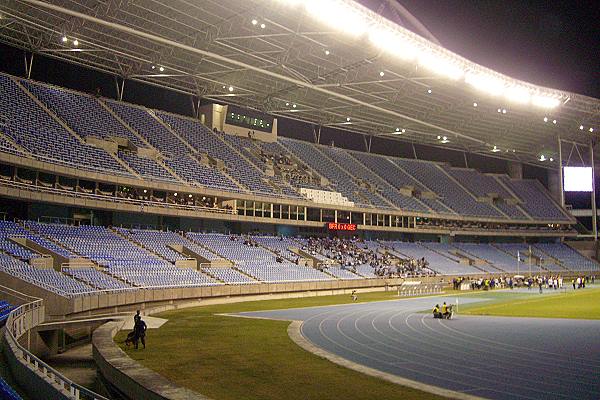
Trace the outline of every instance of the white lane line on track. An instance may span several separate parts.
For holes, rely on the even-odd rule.
[[[393,322],[394,318],[402,314],[396,314],[389,317],[387,323],[391,330],[395,332],[402,337],[406,338],[410,341],[424,344],[428,348],[425,350],[429,354],[431,353],[430,348],[436,348],[441,350],[439,354],[443,354],[448,362],[455,363],[452,365],[466,365],[461,362],[475,366],[482,369],[489,367],[489,362],[479,361],[477,357],[467,356],[464,350],[465,346],[461,347],[462,351],[456,349],[456,343],[448,343],[436,336],[428,335],[412,327],[409,322],[410,317],[417,316],[419,314],[410,314],[404,319],[404,325],[409,329],[416,334],[414,335],[408,334],[395,327]],[[406,345],[407,342],[402,341],[387,334],[377,327],[377,317],[371,320],[371,327],[382,336],[396,343]],[[510,372],[512,369],[505,364],[496,364],[496,371],[490,371],[490,375],[499,375],[504,376],[498,369]],[[435,343],[428,342],[420,339],[420,337],[426,337],[434,340]],[[520,376],[514,378],[527,382],[532,381]],[[518,364],[527,369],[528,364]],[[455,353],[448,358],[449,352]],[[561,387],[564,385],[558,384],[553,385]],[[385,314],[378,316],[383,318]],[[513,361],[510,365],[516,365]],[[442,343],[447,343],[446,347]],[[535,378],[534,374],[531,379]],[[521,356],[518,360],[522,360]]]
[[[397,351],[399,350],[407,354],[430,360],[434,362],[434,365],[415,361],[415,363],[429,367],[431,369],[436,369],[444,372],[448,375],[448,370],[437,367],[436,365],[445,364],[452,368],[452,374],[460,376],[472,378],[472,375],[467,374],[456,371],[456,364],[447,360],[441,360],[436,357],[431,357],[423,354],[397,348],[391,346],[379,341],[376,342],[383,345],[383,346],[391,348]],[[490,387],[499,382],[495,379],[491,379],[493,375],[500,376],[505,376],[498,373],[488,371],[489,377],[478,377],[479,381],[485,381],[490,382]],[[360,330],[357,325],[360,318],[354,320],[355,330],[362,336],[369,338],[370,337]],[[509,392],[502,390],[496,390],[497,392],[507,394],[507,395],[525,397],[514,392]],[[520,386],[513,383],[503,383],[504,387],[514,387],[518,390]],[[529,388],[531,391],[544,394],[548,394],[548,391],[540,390],[533,388]],[[514,379],[524,381],[527,385],[531,381],[516,376]],[[363,345],[372,349],[377,352],[383,353],[383,352],[368,345]],[[468,387],[473,385],[471,384],[459,381],[459,383],[463,384]],[[560,397],[570,398],[571,397],[559,394],[554,394]],[[405,319],[406,320],[415,314],[409,313]],[[402,334],[402,335],[411,339],[410,335]],[[407,313],[399,313],[396,315],[403,315]],[[371,320],[371,324],[373,324],[373,320]]]
[[[408,368],[402,368],[418,374],[428,376],[433,378],[437,381],[444,381],[454,383],[458,383],[469,388],[473,385],[446,377],[448,370],[442,368],[434,365],[417,361],[411,363],[424,367],[429,371],[436,370],[441,372],[439,374],[433,375],[420,369],[416,370]],[[365,347],[376,353],[382,354],[393,359],[401,359],[396,355],[392,355],[386,352],[381,351],[366,344],[360,342],[352,338],[344,333],[340,326],[341,322],[351,315],[346,315],[340,319],[336,325],[337,332],[348,340],[357,344],[360,346]],[[538,397],[531,397],[512,392],[506,392],[495,389],[496,392],[507,394],[516,397],[527,399],[536,400]],[[393,365],[393,363],[382,361],[369,355],[350,349],[347,350],[360,354],[369,359],[389,365]],[[430,358],[411,351],[393,348],[407,354],[415,355],[422,358]],[[491,388],[498,382],[493,380],[482,377],[480,381],[488,381]],[[461,372],[453,371],[453,374],[467,378],[472,378],[472,376]],[[444,363],[434,358],[435,363],[440,364]],[[327,338],[332,342],[337,343],[330,338]],[[359,329],[359,332],[362,336],[369,337],[362,334]],[[453,364],[449,367],[455,367]],[[534,389],[533,391],[541,392]]]
[[[514,348],[523,351],[531,352],[535,353],[548,355],[554,357],[560,356],[560,353],[551,352],[542,350],[534,349],[527,348],[522,346],[504,343],[489,339],[478,337],[458,330],[450,327],[442,321],[440,324],[446,329],[462,336],[469,337],[470,339],[474,339],[490,343],[494,345]],[[576,362],[589,367],[600,368],[600,362],[596,363],[594,362],[590,363],[588,359],[583,359],[579,357],[568,355],[568,359],[572,362]],[[473,318],[479,318],[478,316]]]

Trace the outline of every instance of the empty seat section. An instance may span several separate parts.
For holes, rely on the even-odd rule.
[[[258,283],[258,281],[232,268],[210,267],[201,269],[206,273],[222,281],[227,284],[247,284]]]
[[[481,271],[468,265],[458,263],[455,259],[451,259],[432,250],[418,243],[412,243],[393,241],[388,242],[384,242],[386,246],[390,247],[395,251],[409,258],[418,259],[424,258],[429,264],[429,268],[443,275],[462,274],[474,274],[481,273]]]
[[[9,78],[4,75],[0,74],[0,108],[6,120],[3,130],[12,140],[32,153],[36,158],[76,167],[81,169],[107,172],[112,174],[131,175],[126,169],[107,153],[103,150],[83,143],[73,136]]]
[[[4,272],[63,296],[67,297],[71,297],[75,295],[83,295],[97,290],[96,289],[82,282],[76,280],[60,272],[50,269],[39,269],[6,254],[0,254],[0,269]]]
[[[244,159],[231,148],[225,144],[222,138],[224,134],[216,134],[198,121],[193,120],[165,113],[158,113],[158,116],[167,123],[192,146],[201,153],[205,153],[209,156],[223,161],[227,169],[227,173],[239,182],[254,192],[274,196],[281,195],[265,182],[266,177],[251,164]]]
[[[582,254],[565,244],[559,243],[541,243],[535,245],[535,248],[557,260],[566,268],[573,271],[585,271],[596,272],[600,271],[600,264],[593,260],[582,255]]]
[[[132,286],[105,273],[92,268],[64,268],[63,272],[75,278],[80,281],[82,281],[89,285],[102,290],[109,290],[130,289]]]
[[[138,156],[132,152],[126,151],[119,151],[118,154],[120,158],[124,160],[143,178],[151,180],[161,180],[174,183],[178,181],[162,166],[154,160],[147,158]]]
[[[486,197],[490,194],[495,194],[499,196],[503,199],[515,199],[494,177],[484,174],[472,169],[465,169],[451,168],[446,171],[456,179],[466,188],[477,197]],[[527,219],[527,216],[515,205],[501,201],[496,203],[496,207],[513,219]]]
[[[502,176],[498,178],[517,196],[522,200],[522,206],[529,215],[537,219],[548,220],[564,220],[568,219],[559,207],[551,200],[550,196],[537,180],[531,179],[518,180],[512,179],[507,176]]]
[[[339,279],[361,279],[362,277],[352,272],[348,269],[338,266],[334,265],[326,268],[325,271],[331,275]],[[368,267],[366,268],[361,268],[361,270],[366,270],[370,272],[370,275],[364,277],[370,277],[374,276],[372,272],[373,268],[368,265],[362,267]],[[358,270],[357,268],[357,273],[359,273]]]
[[[386,157],[372,154],[355,152],[353,154],[355,158],[362,162],[365,166],[378,175],[395,188],[399,189],[411,187],[420,191],[427,191],[424,187],[412,177],[399,169],[397,165],[392,162]],[[420,202],[415,198],[407,196],[402,196],[403,208],[408,210],[419,211],[428,211],[427,206],[437,213],[449,213],[449,209],[435,199],[427,199],[421,198]]]
[[[137,136],[129,130],[99,103],[98,99],[88,95],[78,93],[34,83],[27,81],[22,81],[27,88],[31,92],[64,121],[77,133],[82,137],[91,136],[95,136],[100,138],[109,139],[117,137],[127,139],[137,147],[146,147],[146,144]]]
[[[498,211],[488,204],[478,202],[467,192],[460,186],[449,178],[438,165],[434,163],[401,159],[394,159],[394,162],[426,187],[430,189],[441,197],[442,202],[456,212],[462,215],[467,215],[499,218],[503,217]]]
[[[488,263],[502,271],[511,272],[515,272],[519,269],[517,263],[516,257],[513,257],[505,252],[489,244],[467,243],[453,243],[453,246],[461,250],[469,255],[471,255],[479,259],[487,261]]]

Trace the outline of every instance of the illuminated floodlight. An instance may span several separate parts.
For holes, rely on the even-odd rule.
[[[304,2],[305,10],[316,19],[333,28],[356,37],[361,36],[367,32],[369,27],[369,22],[365,14],[353,6],[342,0],[309,0]]]
[[[347,117],[346,120],[348,122],[350,122],[351,119],[349,118],[351,117]]]
[[[430,52],[424,52],[419,55],[419,64],[431,72],[448,78],[453,80],[457,80],[463,77],[465,71],[458,65],[457,65],[450,60],[446,58]]]
[[[476,102],[474,102],[473,105],[473,107],[478,107],[478,103]]]
[[[491,151],[494,152],[500,152],[501,150],[495,145],[494,145]]]
[[[76,38],[73,42],[73,44],[76,48],[79,44],[79,43],[77,39]]]
[[[501,79],[491,75],[482,73],[470,72],[465,75],[465,82],[477,89],[487,93],[494,96],[498,96],[504,93],[505,89],[505,81]]]
[[[396,128],[395,131],[398,132],[400,131],[400,128]]]
[[[228,89],[229,92],[233,92],[234,90],[233,86],[229,86]]]
[[[546,161],[546,159],[545,155],[541,154],[543,155],[540,155],[539,161]]]
[[[548,117],[545,116],[543,119],[544,122],[548,122]]]
[[[159,69],[160,72],[164,72],[165,68],[162,66],[160,66]]]
[[[502,109],[502,114],[506,114],[507,112],[507,110],[506,109]]]
[[[579,127],[580,130],[583,130],[584,128],[583,124],[582,126],[581,124]]]
[[[594,128],[590,127],[589,130],[590,133],[593,133],[594,132]]]
[[[289,102],[286,102],[285,105],[288,106],[289,106]]]
[[[325,51],[325,55],[329,55],[330,53],[330,51],[326,49]]]
[[[61,40],[62,40],[63,43],[66,43],[68,40],[67,36],[63,36]]]
[[[439,140],[441,140],[442,137],[438,135],[437,138]]]
[[[257,25],[258,21],[255,19],[254,19],[251,21],[252,25]]]
[[[385,75],[384,71],[381,71],[379,74],[380,77],[383,77]]]
[[[554,160],[551,156],[549,159],[550,162],[553,162]]]
[[[537,94],[539,95],[533,95],[531,98],[531,103],[539,107],[546,108],[554,108],[560,105],[560,100],[558,98],[551,96],[545,95],[541,95]]]
[[[177,191],[176,193],[175,191],[174,196],[177,197],[178,195]]]
[[[557,124],[557,120],[555,119],[551,122],[556,125]]]
[[[501,113],[502,111],[501,107],[500,109],[499,107],[497,110],[498,113]]]
[[[406,131],[407,130],[403,128],[401,131],[401,133],[405,133]]]
[[[530,90],[523,86],[517,85],[507,87],[504,94],[506,98],[510,101],[517,103],[523,104],[527,104],[530,102],[531,98]]]
[[[267,26],[263,23],[260,25],[261,29],[265,29],[266,27]]]
[[[298,106],[295,104],[293,104],[292,107],[295,108]]]
[[[403,60],[410,61],[416,58],[418,51],[406,38],[389,28],[385,27],[377,27],[370,30],[368,38],[373,45],[389,54],[397,57]]]
[[[432,89],[428,89],[427,92],[429,94],[433,93],[432,92]]]

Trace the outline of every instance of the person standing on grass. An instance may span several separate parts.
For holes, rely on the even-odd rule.
[[[145,349],[146,346],[145,341],[145,334],[147,327],[146,323],[142,320],[140,315],[140,317],[136,320],[136,324],[134,327],[135,336],[134,345],[134,349],[138,349],[139,342],[140,340],[142,344],[144,349]]]

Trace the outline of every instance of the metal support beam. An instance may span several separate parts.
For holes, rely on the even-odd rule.
[[[368,154],[369,153],[371,152],[371,148],[373,135],[368,135],[368,137],[367,139],[367,135],[363,135],[363,138],[365,146],[365,150]]]
[[[31,77],[32,68],[33,64],[34,57],[34,53],[30,53],[29,60],[28,57],[27,52],[24,52],[25,72],[27,79],[30,79]]]
[[[121,82],[119,85],[119,77],[115,76],[115,81],[117,93],[118,100],[121,101],[123,100],[123,94],[124,90],[125,78],[122,78],[121,76]]]
[[[598,240],[597,214],[596,200],[595,189],[596,191],[595,178],[594,151],[594,147],[595,141],[592,139],[589,146],[592,171],[592,190],[591,194],[592,216],[593,214],[592,223],[592,228],[594,237],[594,241]]]
[[[319,144],[320,144],[321,132],[322,127],[323,126],[319,125],[318,126],[312,125],[313,137],[314,143]]]
[[[463,152],[464,160],[465,168],[469,168],[468,163],[467,153],[465,152]]]
[[[562,147],[562,141],[560,137],[558,139],[559,162],[559,179],[560,199],[560,203],[561,207],[565,206],[564,186],[563,175],[563,168]]]

